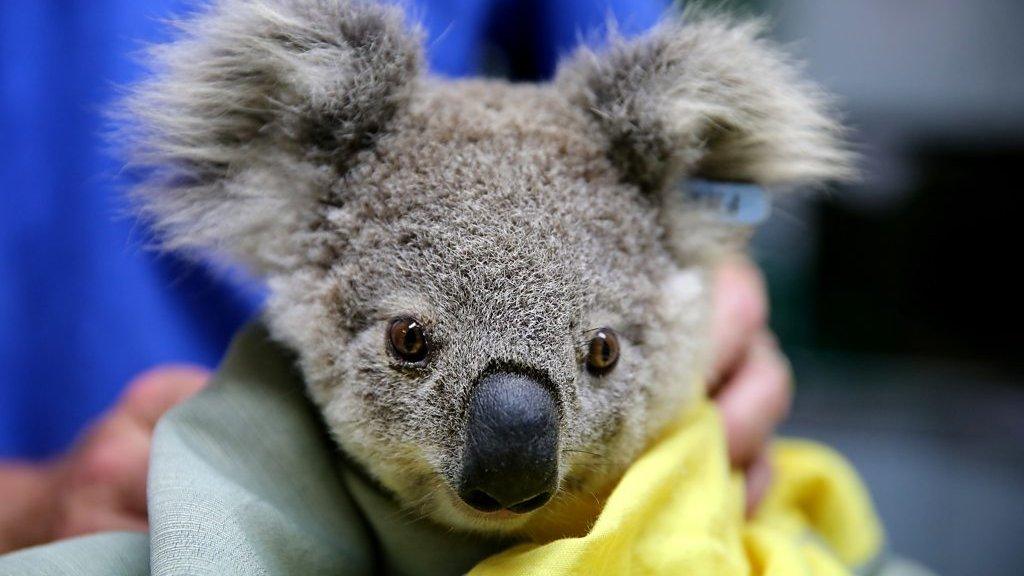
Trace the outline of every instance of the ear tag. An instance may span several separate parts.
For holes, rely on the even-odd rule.
[[[756,184],[698,179],[691,179],[683,182],[680,186],[689,199],[711,215],[724,223],[740,226],[755,226],[767,220],[771,212],[771,206],[767,192],[763,187]]]

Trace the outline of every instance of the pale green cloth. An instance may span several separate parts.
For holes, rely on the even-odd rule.
[[[161,419],[153,440],[149,488],[150,534],[114,533],[69,540],[0,557],[0,576],[259,576],[452,575],[465,573],[479,561],[510,544],[453,532],[423,520],[412,520],[381,491],[346,464],[327,434],[317,412],[306,398],[292,355],[270,341],[262,326],[254,326],[239,335],[210,387]],[[879,562],[871,572],[880,576],[908,576],[922,574]]]
[[[141,576],[150,574],[148,537],[141,533],[124,533],[118,532],[72,539],[49,545],[32,548],[0,557],[0,576],[62,576],[67,575],[98,576],[102,575],[117,576]]]

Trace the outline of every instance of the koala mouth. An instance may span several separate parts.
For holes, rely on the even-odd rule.
[[[466,428],[466,442],[463,452],[457,492],[460,500],[475,510],[495,518],[530,513],[544,506],[556,492],[558,486],[559,410],[552,387],[540,378],[523,373],[502,371],[486,375],[475,386],[468,405]]]

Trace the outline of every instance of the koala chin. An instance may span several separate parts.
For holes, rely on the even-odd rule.
[[[706,13],[667,14],[662,24],[635,40],[613,37],[600,49],[581,48],[562,63],[553,82],[520,85],[497,80],[444,80],[423,72],[421,32],[393,5],[341,0],[216,0],[180,25],[180,37],[153,50],[154,73],[125,100],[123,141],[142,177],[133,197],[169,249],[242,263],[264,277],[271,293],[265,319],[274,337],[296,351],[309,393],[345,456],[411,512],[462,530],[520,532],[573,513],[609,490],[654,436],[702,393],[707,311],[705,268],[721,254],[741,247],[747,232],[710,216],[684,193],[691,178],[750,182],[769,188],[822,182],[851,175],[851,159],[822,91],[800,78],[791,59],[761,37],[761,26]]]

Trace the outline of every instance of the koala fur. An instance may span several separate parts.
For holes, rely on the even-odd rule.
[[[609,488],[656,434],[700,394],[707,346],[705,265],[743,235],[704,216],[679,190],[691,176],[750,181],[766,185],[813,184],[849,175],[851,162],[825,98],[816,87],[800,79],[793,62],[760,36],[760,26],[708,14],[668,15],[662,25],[639,39],[612,38],[603,50],[582,49],[563,63],[554,82],[529,85],[493,80],[449,81],[422,72],[421,33],[395,6],[354,0],[217,0],[180,24],[180,36],[152,52],[154,74],[127,97],[124,133],[132,163],[146,175],[134,193],[140,210],[161,234],[165,247],[198,256],[225,255],[263,274],[271,292],[265,316],[274,337],[296,351],[310,394],[343,452],[411,512],[455,528],[513,533]],[[515,518],[494,518],[468,509],[454,494],[468,396],[481,374],[505,365],[542,374],[555,387],[560,411],[558,493],[547,507]],[[390,318],[416,317],[429,333],[430,354],[424,363],[408,364],[390,355],[385,334]],[[621,361],[608,375],[593,376],[583,367],[590,333],[605,325],[616,329],[622,342]]]

